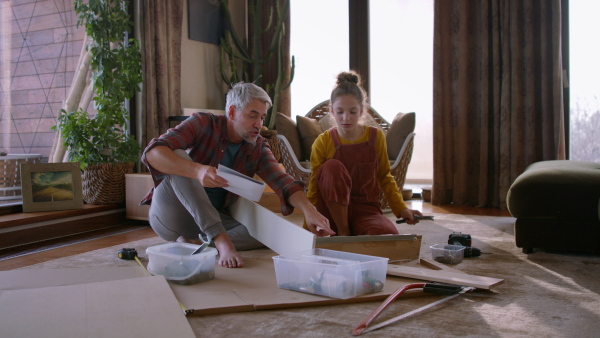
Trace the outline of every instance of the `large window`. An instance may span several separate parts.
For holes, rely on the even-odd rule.
[[[413,112],[417,113],[415,148],[407,176],[407,181],[430,183],[433,177],[432,114],[433,28],[433,0],[379,0],[370,2],[370,80],[370,103],[390,123],[398,112]],[[291,0],[291,52],[296,58],[295,80],[292,84],[292,119],[297,115],[304,115],[316,104],[327,99],[335,83],[335,74],[349,69],[349,19],[348,0]]]
[[[76,20],[72,0],[58,0],[54,1],[0,1],[0,150],[12,154],[42,154],[43,158],[48,158],[55,134],[49,128],[56,124],[56,119],[70,85],[76,64],[81,50],[84,33],[83,28],[76,29]]]
[[[585,161],[600,162],[600,66],[598,58],[600,54],[600,41],[595,34],[600,31],[600,21],[596,18],[600,12],[600,2],[583,0],[570,0],[569,5],[569,19],[570,77],[569,81],[570,87],[570,159]]]
[[[398,112],[416,112],[415,140],[413,155],[407,173],[408,181],[430,183],[433,177],[433,138],[432,134],[433,124],[433,10],[434,0],[379,0],[370,2],[370,89],[371,105],[390,123]]]
[[[290,50],[295,59],[296,66],[294,79],[292,85],[292,94],[291,113],[293,119],[297,115],[304,116],[309,110],[322,101],[328,99],[335,82],[335,76],[341,71],[348,70],[349,65],[348,18],[348,0],[291,0],[290,8],[291,34]]]

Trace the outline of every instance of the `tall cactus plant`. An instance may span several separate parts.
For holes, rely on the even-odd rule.
[[[280,93],[289,87],[294,78],[295,61],[293,55],[291,61],[291,74],[289,79],[285,79],[285,73],[282,47],[285,34],[285,19],[289,11],[290,1],[285,0],[283,6],[276,0],[275,5],[270,7],[267,24],[263,26],[262,14],[263,0],[248,0],[248,7],[249,15],[253,20],[253,36],[251,44],[245,39],[241,40],[234,30],[231,15],[228,6],[228,0],[220,0],[224,13],[227,26],[224,36],[221,40],[220,72],[223,79],[229,86],[240,81],[252,82],[266,90],[273,102],[273,107],[269,110],[265,123],[268,129],[274,129],[275,117],[278,110]],[[265,65],[274,59],[277,66],[277,75],[274,83],[265,83]],[[270,30],[274,30],[270,41],[264,41],[263,34]],[[265,42],[269,46],[265,54],[260,48]]]

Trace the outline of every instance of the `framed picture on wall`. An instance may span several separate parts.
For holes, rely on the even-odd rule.
[[[225,23],[224,24],[223,12],[219,0],[188,0],[188,36],[190,40],[200,41],[217,45],[220,45],[220,40],[224,33]]]
[[[47,163],[25,164],[21,164],[22,198],[23,212],[31,212],[61,210],[78,209],[83,208],[82,186],[81,171],[79,163],[75,162],[70,162],[66,163]]]

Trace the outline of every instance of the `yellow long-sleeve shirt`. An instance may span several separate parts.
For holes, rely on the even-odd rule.
[[[390,172],[390,164],[387,153],[387,149],[385,137],[382,130],[377,129],[377,135],[375,145],[378,161],[377,174],[377,178],[380,189],[383,191],[395,216],[400,218],[400,211],[407,208],[405,203],[394,179]],[[327,160],[332,159],[335,152],[335,147],[331,139],[330,130],[328,130],[319,135],[313,144],[310,160],[311,164],[311,177],[309,183],[307,195],[310,201],[315,205],[317,201],[317,188],[314,179],[315,174],[320,167]],[[367,142],[369,135],[369,130],[373,127],[365,126],[363,134],[359,139],[352,141],[339,137],[341,144],[353,144]]]

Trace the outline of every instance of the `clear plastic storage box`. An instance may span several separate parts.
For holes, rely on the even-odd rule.
[[[168,281],[186,285],[199,283],[215,278],[215,264],[217,252],[216,248],[208,247],[198,254],[190,255],[201,246],[187,243],[169,243],[147,248],[146,253],[149,258],[147,269],[152,275],[163,275]]]
[[[313,249],[308,251],[295,254],[278,256],[273,257],[278,287],[280,288],[326,296],[334,298],[345,299],[373,292],[381,291],[385,284],[388,258],[377,257],[324,249]]]
[[[465,247],[460,245],[438,244],[430,246],[432,253],[432,258],[437,261],[441,263],[450,264],[457,264],[462,262],[464,255],[464,251]]]

